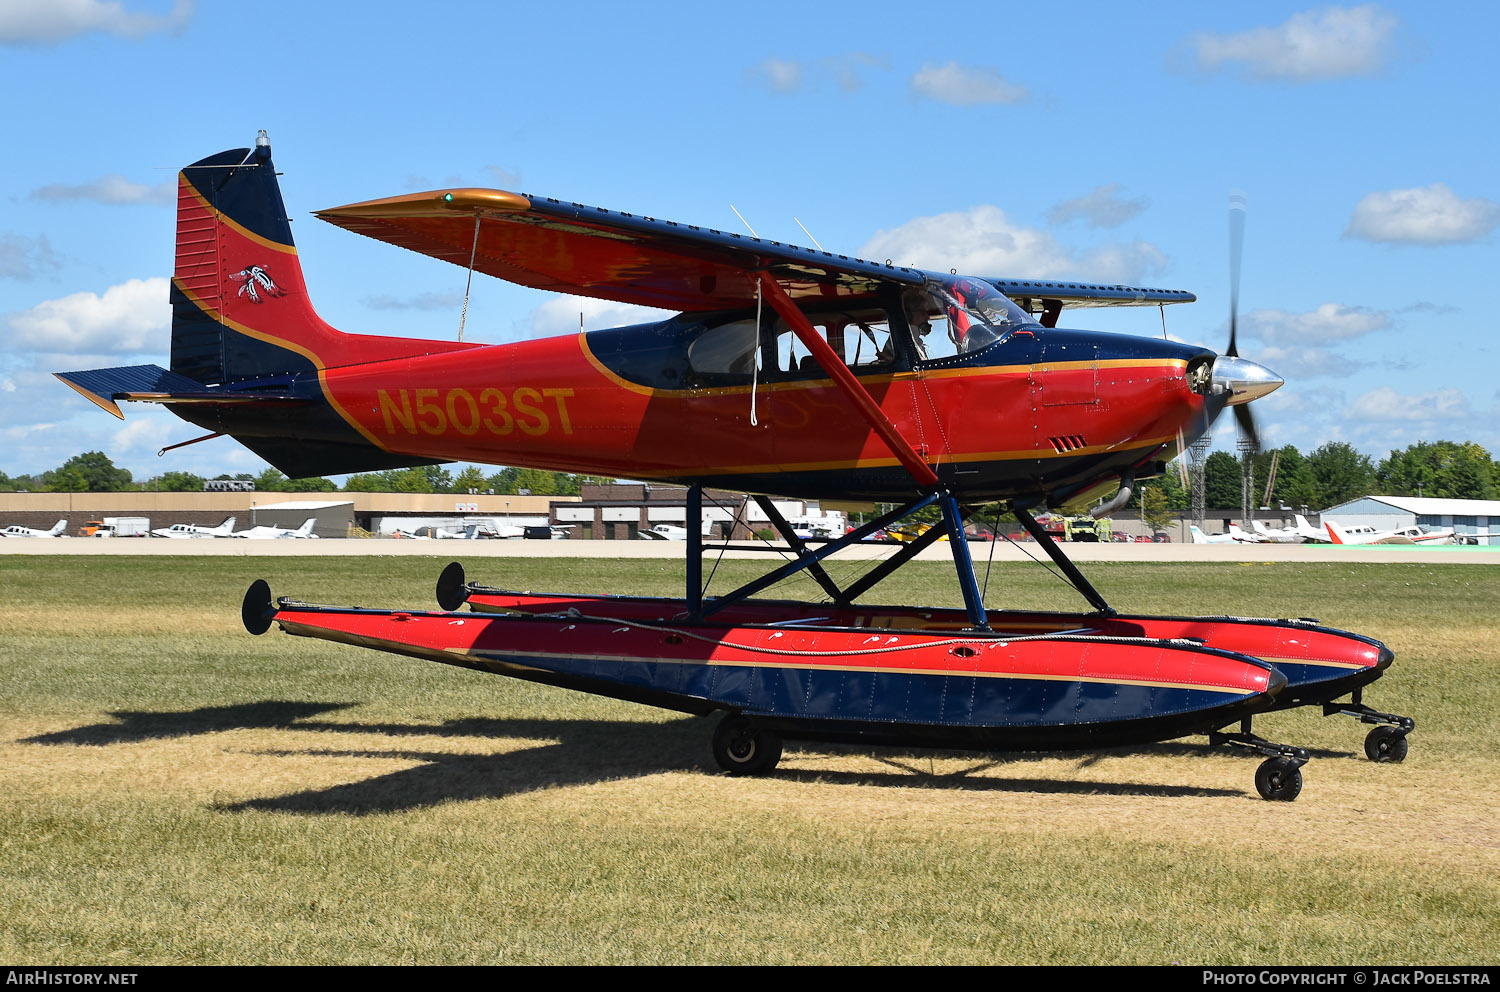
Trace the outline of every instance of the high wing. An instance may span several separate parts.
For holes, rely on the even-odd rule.
[[[791,245],[730,232],[557,200],[491,189],[464,188],[409,194],[316,211],[315,215],[345,229],[466,267],[525,286],[681,311],[709,311],[744,307],[756,303],[756,272],[767,272],[793,300],[824,298],[854,301],[875,295],[881,283],[921,286],[926,278],[921,270]],[[1051,281],[992,279],[1006,295],[1076,306],[1122,306],[1190,302],[1196,298],[1190,292]]]
[[[1059,302],[1070,308],[1087,307],[1154,306],[1195,301],[1196,295],[1186,291],[1116,285],[1042,280],[1023,280],[1007,278],[989,278],[991,282],[1007,296],[1029,309],[1028,305],[1032,300],[1043,303]]]
[[[738,308],[756,303],[756,271],[768,271],[792,299],[825,298],[861,299],[875,295],[882,281],[921,286],[925,279],[919,270],[806,249],[748,236],[557,200],[486,189],[453,189],[379,199],[315,212],[316,216],[352,231],[467,267],[472,256],[475,270],[530,287],[683,311],[706,311]]]

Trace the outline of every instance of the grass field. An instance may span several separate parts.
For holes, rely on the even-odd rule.
[[[252,578],[267,577],[275,594],[323,602],[431,609],[439,559],[0,558],[0,960],[16,963],[1493,963],[1500,955],[1500,648],[1495,641],[1500,570],[1474,565],[1094,565],[1088,574],[1122,610],[1310,616],[1386,640],[1398,661],[1366,701],[1417,719],[1406,763],[1375,766],[1362,756],[1363,727],[1304,709],[1256,721],[1262,735],[1314,749],[1299,801],[1261,802],[1251,782],[1258,759],[1178,741],[1143,750],[1056,755],[987,755],[791,747],[774,777],[741,780],[717,774],[708,747],[713,722],[324,642],[242,631],[238,602]],[[681,563],[490,560],[470,566],[471,578],[516,588],[679,595]],[[988,580],[992,605],[1078,609],[1077,597],[1039,567],[1005,566]],[[950,566],[913,564],[874,599],[957,606]],[[715,587],[745,567],[726,562]]]

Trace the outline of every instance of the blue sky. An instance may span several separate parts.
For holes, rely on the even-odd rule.
[[[157,449],[199,432],[159,410],[132,404],[122,425],[53,379],[51,371],[167,361],[174,213],[168,193],[181,165],[269,132],[312,297],[323,317],[344,330],[436,337],[456,334],[465,271],[322,224],[310,210],[450,184],[495,186],[735,230],[734,204],[762,236],[806,245],[797,217],[827,249],[929,267],[1019,278],[1068,277],[1193,290],[1200,302],[1166,310],[1171,336],[1223,349],[1227,336],[1227,193],[1241,189],[1249,203],[1241,297],[1241,352],[1278,370],[1288,385],[1255,406],[1268,445],[1346,440],[1375,457],[1423,439],[1475,440],[1500,453],[1500,399],[1488,293],[1500,268],[1500,113],[1492,40],[1500,31],[1500,6],[1489,3],[1255,4],[1180,3],[756,5],[454,4],[9,0],[0,7],[0,117],[7,146],[0,193],[0,473],[39,473],[84,450],[102,450],[141,479],[164,471],[259,472],[265,464],[228,438],[155,457]],[[477,276],[464,337],[498,342],[576,328],[581,308],[591,328],[620,322],[627,308],[540,293]],[[1063,325],[1161,334],[1157,310],[1065,311]],[[1234,444],[1227,417],[1215,436],[1220,447]]]

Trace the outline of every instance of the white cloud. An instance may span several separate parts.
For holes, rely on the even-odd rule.
[[[1017,104],[1026,102],[1031,96],[1026,86],[1008,82],[993,66],[965,67],[951,61],[940,65],[929,62],[911,77],[911,89],[915,95],[944,103],[967,107],[982,104]]]
[[[752,81],[768,87],[774,93],[789,93],[798,91],[803,85],[805,68],[802,62],[794,60],[785,60],[774,57],[769,57],[747,70],[746,76]]]
[[[1214,71],[1237,63],[1251,79],[1301,82],[1376,75],[1391,62],[1396,52],[1397,19],[1373,3],[1354,7],[1331,7],[1297,13],[1276,27],[1262,27],[1235,34],[1197,34],[1187,39],[1185,45],[1201,69]]]
[[[877,261],[889,258],[896,264],[936,270],[954,268],[961,272],[1013,273],[1040,278],[1059,276],[1070,264],[1066,253],[1047,232],[1012,225],[1001,208],[991,205],[982,205],[968,210],[915,218],[893,229],[878,231],[856,254]]]
[[[148,350],[148,339],[159,334],[164,338],[170,326],[171,310],[167,303],[169,282],[164,276],[147,279],[133,279],[107,289],[102,295],[86,291],[40,303],[28,310],[10,315],[7,320],[13,332],[12,347],[28,351],[73,352],[89,351],[113,354],[129,354]]]
[[[747,79],[776,93],[790,93],[799,91],[809,84],[824,82],[831,79],[838,89],[847,93],[861,89],[864,84],[863,72],[871,69],[884,71],[889,69],[888,59],[863,52],[853,52],[808,62],[770,57],[746,70]]]
[[[1167,255],[1153,244],[1137,239],[1128,244],[1107,245],[1088,252],[1073,266],[1074,277],[1096,282],[1138,283],[1147,277],[1161,274],[1167,267]]]
[[[44,234],[34,239],[18,234],[0,234],[0,277],[21,280],[30,280],[43,272],[57,269],[61,263]]]
[[[175,180],[168,180],[154,187],[130,181],[118,174],[109,174],[91,183],[79,185],[53,184],[34,190],[29,197],[33,199],[56,202],[82,200],[111,205],[144,203],[163,204],[172,202],[176,196],[177,184]]]
[[[1402,394],[1387,386],[1381,386],[1359,397],[1346,409],[1344,415],[1373,421],[1395,421],[1429,423],[1438,421],[1467,418],[1470,413],[1469,401],[1462,391],[1451,387],[1420,394]]]
[[[1310,386],[1295,378],[1282,388],[1254,402],[1253,406],[1264,448],[1290,443],[1306,454],[1328,440],[1344,439],[1345,433],[1343,421],[1329,417],[1330,412],[1340,410],[1345,404],[1345,395],[1341,390]],[[1232,444],[1236,436],[1233,418],[1226,410],[1215,424],[1215,436]]]
[[[0,44],[54,44],[88,33],[101,32],[123,38],[138,39],[157,32],[181,30],[192,16],[195,0],[175,0],[171,12],[165,15],[132,12],[115,0],[6,0],[0,7]]]
[[[23,441],[38,433],[56,430],[60,425],[56,423],[44,422],[40,423],[19,424],[0,429],[0,439],[13,442]]]
[[[1149,200],[1143,198],[1130,200],[1120,197],[1121,183],[1113,183],[1097,187],[1091,193],[1067,201],[1054,207],[1048,214],[1049,223],[1058,224],[1081,218],[1091,227],[1098,228],[1119,226],[1139,214],[1149,206]]]
[[[1386,313],[1361,307],[1351,307],[1333,303],[1324,303],[1311,312],[1291,313],[1279,310],[1256,310],[1244,315],[1243,333],[1271,344],[1294,346],[1320,345],[1332,341],[1350,340],[1392,326],[1392,320]]]
[[[494,181],[502,188],[513,190],[518,189],[521,184],[521,173],[517,170],[512,170],[494,165],[485,165],[484,169]]]
[[[1448,304],[1442,304],[1429,301],[1419,301],[1406,307],[1398,308],[1398,313],[1416,313],[1433,316],[1441,316],[1459,313],[1461,308]]]
[[[1302,418],[1318,415],[1324,415],[1345,405],[1346,396],[1343,391],[1329,387],[1306,387],[1294,380],[1279,390],[1255,401],[1255,409],[1258,414],[1263,411],[1276,415]]]
[[[1486,237],[1500,225],[1500,204],[1481,198],[1462,200],[1444,183],[1438,182],[1429,186],[1369,193],[1356,204],[1344,236],[1385,243],[1445,244],[1474,241]]]
[[[169,422],[156,418],[135,417],[130,419],[119,429],[112,434],[110,452],[118,452],[125,455],[153,454],[178,439],[178,434],[174,434],[174,423],[181,427],[180,422]]]
[[[889,70],[889,61],[863,52],[854,52],[843,55],[830,57],[821,61],[821,67],[833,75],[839,88],[846,92],[853,92],[862,88],[865,83],[861,71],[867,69]]]
[[[956,269],[963,273],[1006,278],[1079,278],[1108,282],[1136,282],[1149,273],[1159,272],[1165,265],[1165,255],[1153,245],[1139,241],[1126,245],[1107,246],[1081,256],[1069,253],[1047,232],[1010,224],[1001,208],[983,204],[970,210],[916,218],[894,229],[877,232],[858,252],[861,257],[932,270]]]
[[[380,310],[414,310],[427,311],[458,310],[463,301],[462,294],[425,292],[411,297],[398,297],[387,295],[377,295],[364,298],[362,302],[369,307]]]
[[[402,180],[407,190],[420,191],[462,187],[472,185],[472,180],[456,174],[451,174],[439,181],[435,181],[426,175],[418,174],[409,174]]]
[[[591,330],[657,321],[676,314],[671,311],[582,296],[562,295],[548,301],[537,308],[531,315],[532,332],[539,335],[558,335],[579,330],[579,314],[583,315],[584,329]]]
[[[1316,377],[1346,377],[1364,368],[1368,367],[1370,363],[1348,358],[1329,349],[1315,346],[1281,347],[1272,346],[1256,350],[1245,356],[1262,364],[1288,379],[1304,379]]]

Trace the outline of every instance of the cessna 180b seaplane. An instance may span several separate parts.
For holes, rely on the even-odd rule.
[[[1190,292],[930,272],[569,202],[488,189],[455,189],[377,199],[316,212],[334,225],[523,285],[681,311],[662,321],[502,345],[347,334],[326,325],[311,307],[264,131],[254,146],[207,157],[180,172],[170,370],[147,366],[59,374],[69,385],[119,417],[118,400],[156,402],[216,435],[229,434],[291,477],[463,460],[674,482],[688,486],[686,595],[671,600],[516,593],[469,583],[454,565],[439,580],[439,613],[333,607],[276,599],[257,581],[242,604],[246,628],[324,638],[695,713],[723,712],[712,742],[717,763],[735,775],[770,772],[786,739],[989,749],[1077,748],[1152,742],[1196,734],[1266,756],[1255,777],[1262,797],[1287,800],[1299,794],[1307,752],[1251,733],[1252,715],[1311,703],[1376,725],[1365,750],[1380,761],[1403,758],[1412,721],[1364,707],[1359,695],[1393,660],[1385,645],[1306,620],[1147,617],[1117,614],[1034,520],[1036,509],[1084,505],[1111,492],[1107,513],[1232,406],[1243,429],[1254,430],[1247,403],[1281,385],[1275,373],[1237,355],[1233,320],[1226,354],[1159,339],[1058,328],[1061,308],[1188,303]],[[1085,613],[1025,613],[986,609],[963,536],[964,507],[1003,500],[1093,608]],[[789,561],[728,594],[704,595],[704,487],[751,492],[785,541]],[[949,610],[855,605],[871,588],[946,535],[965,608]],[[897,508],[823,545],[808,546],[770,502],[776,496],[895,503]],[[846,586],[834,582],[822,562],[874,533],[934,505],[943,521]],[[799,570],[818,582],[830,602],[817,604],[751,597]]]

